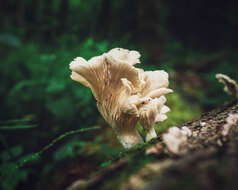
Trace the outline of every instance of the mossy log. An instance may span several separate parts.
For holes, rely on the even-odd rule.
[[[223,127],[226,123],[227,118],[230,114],[238,113],[238,103],[233,103],[223,107],[202,115],[199,119],[185,123],[183,126],[187,126],[192,132],[192,136],[188,138],[187,142],[182,145],[182,150],[180,155],[175,155],[167,150],[166,146],[161,142],[161,138],[156,139],[148,149],[148,145],[143,148],[130,151],[122,158],[100,171],[95,172],[89,179],[80,179],[71,184],[66,190],[91,189],[108,189],[133,190],[142,189],[149,190],[158,189],[162,190],[187,189],[238,189],[238,180],[236,179],[238,175],[238,123],[236,122],[230,129],[227,135],[222,134]]]

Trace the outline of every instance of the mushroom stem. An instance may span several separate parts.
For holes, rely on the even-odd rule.
[[[117,137],[120,142],[123,146],[124,148],[128,149],[138,144],[140,144],[144,142],[142,138],[136,129],[135,127],[134,129],[125,133],[126,132],[121,131],[117,131]]]
[[[155,131],[154,126],[151,126],[146,132],[146,142],[150,141],[152,139],[157,137],[157,135]]]

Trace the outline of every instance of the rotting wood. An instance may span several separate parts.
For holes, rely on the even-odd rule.
[[[161,138],[158,139],[159,145],[155,141],[155,145],[151,147],[154,151],[145,150],[145,153],[149,153],[158,154],[157,161],[148,164],[127,179],[127,181],[122,181],[122,184],[114,189],[127,190],[134,190],[143,189],[147,190],[159,189],[161,190],[166,189],[183,188],[198,189],[218,189],[238,189],[238,183],[236,179],[238,175],[238,128],[237,123],[231,128],[227,136],[222,135],[222,128],[225,123],[228,116],[232,113],[238,113],[238,103],[235,102],[204,114],[199,118],[193,121],[188,122],[183,125],[188,127],[192,132],[192,136],[188,138],[187,142],[181,148],[186,152],[178,156],[171,153],[163,146],[161,146]],[[100,181],[107,183],[107,178],[109,174],[123,168],[127,165],[128,160],[125,156],[124,161],[119,160],[104,170],[97,172],[87,181],[77,180],[66,190],[90,189],[98,184],[97,189],[104,189],[103,185]],[[121,170],[118,172],[126,172],[125,170]],[[164,156],[158,156],[162,154]],[[107,187],[106,189],[111,189]]]

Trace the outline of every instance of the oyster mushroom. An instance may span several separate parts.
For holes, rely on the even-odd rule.
[[[92,58],[87,61],[79,56],[70,63],[70,68],[72,71],[71,78],[76,81],[90,88],[97,102],[97,107],[101,114],[108,123],[115,131],[120,142],[125,148],[129,148],[144,141],[136,129],[137,122],[139,122],[144,128],[146,132],[146,142],[157,136],[154,129],[154,124],[164,120],[168,117],[164,114],[169,111],[168,107],[164,105],[166,101],[165,94],[173,92],[172,90],[167,88],[169,83],[168,80],[168,74],[164,71],[145,71],[142,69],[135,68],[133,65],[140,62],[140,54],[136,51],[131,51],[120,48],[115,48],[104,54]]]
[[[228,76],[224,74],[216,74],[216,77],[219,81],[220,82],[224,84],[225,85],[224,90],[227,93],[231,95],[238,100],[238,85],[235,80],[232,79]]]

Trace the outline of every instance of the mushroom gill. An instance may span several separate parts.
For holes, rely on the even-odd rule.
[[[143,142],[143,140],[136,129],[137,122],[139,122],[144,128],[146,132],[146,142],[157,136],[154,129],[154,124],[164,120],[168,117],[164,114],[169,111],[168,107],[164,105],[166,101],[165,94],[173,92],[172,90],[167,88],[169,84],[168,79],[168,74],[164,71],[146,71],[134,67],[135,63],[140,63],[140,54],[136,51],[131,51],[120,48],[115,48],[104,54],[92,58],[87,61],[79,56],[70,63],[70,68],[72,71],[71,78],[76,81],[90,88],[97,102],[97,107],[104,118],[115,131],[120,142],[125,148],[129,148],[135,145]]]

